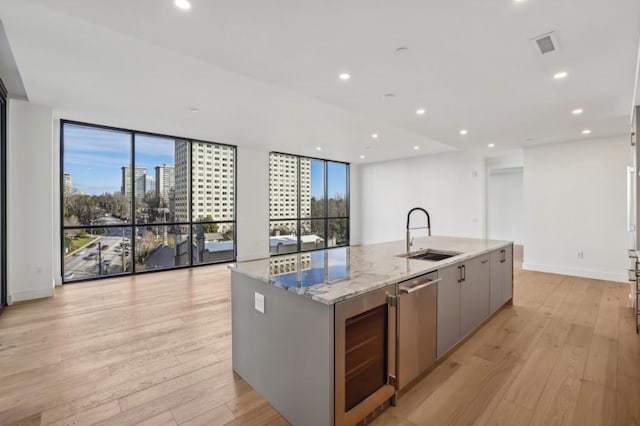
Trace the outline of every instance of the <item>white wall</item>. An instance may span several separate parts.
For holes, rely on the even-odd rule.
[[[241,261],[269,257],[269,152],[265,149],[256,149],[239,146],[237,154],[237,189],[236,193],[237,201],[237,259]]]
[[[361,188],[361,165],[351,164],[349,172],[350,187],[349,188],[349,210],[350,218],[349,229],[350,245],[358,245],[362,244],[362,212],[361,205],[362,199],[360,190]]]
[[[523,220],[524,216],[523,205],[523,167],[512,168],[488,170],[487,183],[487,238],[497,240],[504,240],[513,241],[517,244],[522,244],[523,240]]]
[[[403,160],[399,160],[360,166],[361,236],[362,243],[366,244],[404,239],[407,213],[413,207],[424,207],[430,214],[433,235],[441,235],[482,238],[484,234],[484,227],[485,168],[483,159],[463,152],[451,152]],[[412,220],[412,226],[423,226],[426,222],[417,213]],[[416,236],[425,235],[420,231],[415,231]]]
[[[59,225],[54,221],[53,208],[54,187],[58,187],[58,180],[53,169],[53,148],[52,110],[21,101],[10,100],[8,110],[7,183],[8,209],[7,213],[8,227],[8,303],[24,300],[52,296],[54,284],[54,245],[60,243],[53,240],[54,230]]]
[[[524,261],[523,267],[527,269],[626,282],[627,254],[626,207],[626,169],[629,159],[628,136],[581,141],[527,148],[524,152],[524,198],[525,220]],[[579,251],[584,253],[584,259],[576,258]]]

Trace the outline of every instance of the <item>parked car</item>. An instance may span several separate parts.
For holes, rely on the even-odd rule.
[[[101,246],[102,248],[102,250],[107,250],[109,247],[109,245],[105,244]]]

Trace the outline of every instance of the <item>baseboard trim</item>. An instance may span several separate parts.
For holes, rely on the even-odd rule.
[[[7,299],[9,305],[18,302],[44,298],[53,297],[55,293],[54,287],[53,288],[32,290],[13,292],[9,293]]]
[[[627,275],[621,274],[590,270],[569,268],[556,266],[544,265],[529,263],[524,262],[522,266],[523,270],[542,272],[581,277],[602,280],[624,283],[628,283]]]

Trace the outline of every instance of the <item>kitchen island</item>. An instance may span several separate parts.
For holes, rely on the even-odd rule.
[[[512,300],[512,242],[432,236],[416,239],[412,251],[420,253],[429,248],[451,253],[447,259],[431,261],[406,258],[404,242],[337,248],[232,264],[232,322],[233,368],[243,378],[292,424],[319,425],[355,424],[395,400],[398,383],[399,362],[407,357],[398,357],[398,349],[408,345],[395,344],[410,341],[414,357],[424,357],[425,349],[433,359],[444,357],[452,348],[470,334],[499,308]],[[432,316],[433,330],[419,334],[433,340],[433,344],[412,344],[416,339],[398,331],[403,305],[399,283],[416,281],[429,276],[416,289],[430,286],[434,304],[417,310]],[[420,323],[402,329],[419,331]],[[384,401],[374,401],[374,390]],[[404,378],[403,386],[411,380]]]

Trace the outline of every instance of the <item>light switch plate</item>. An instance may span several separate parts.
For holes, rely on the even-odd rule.
[[[257,292],[255,292],[255,310],[264,314],[265,312],[265,304],[264,295]]]

